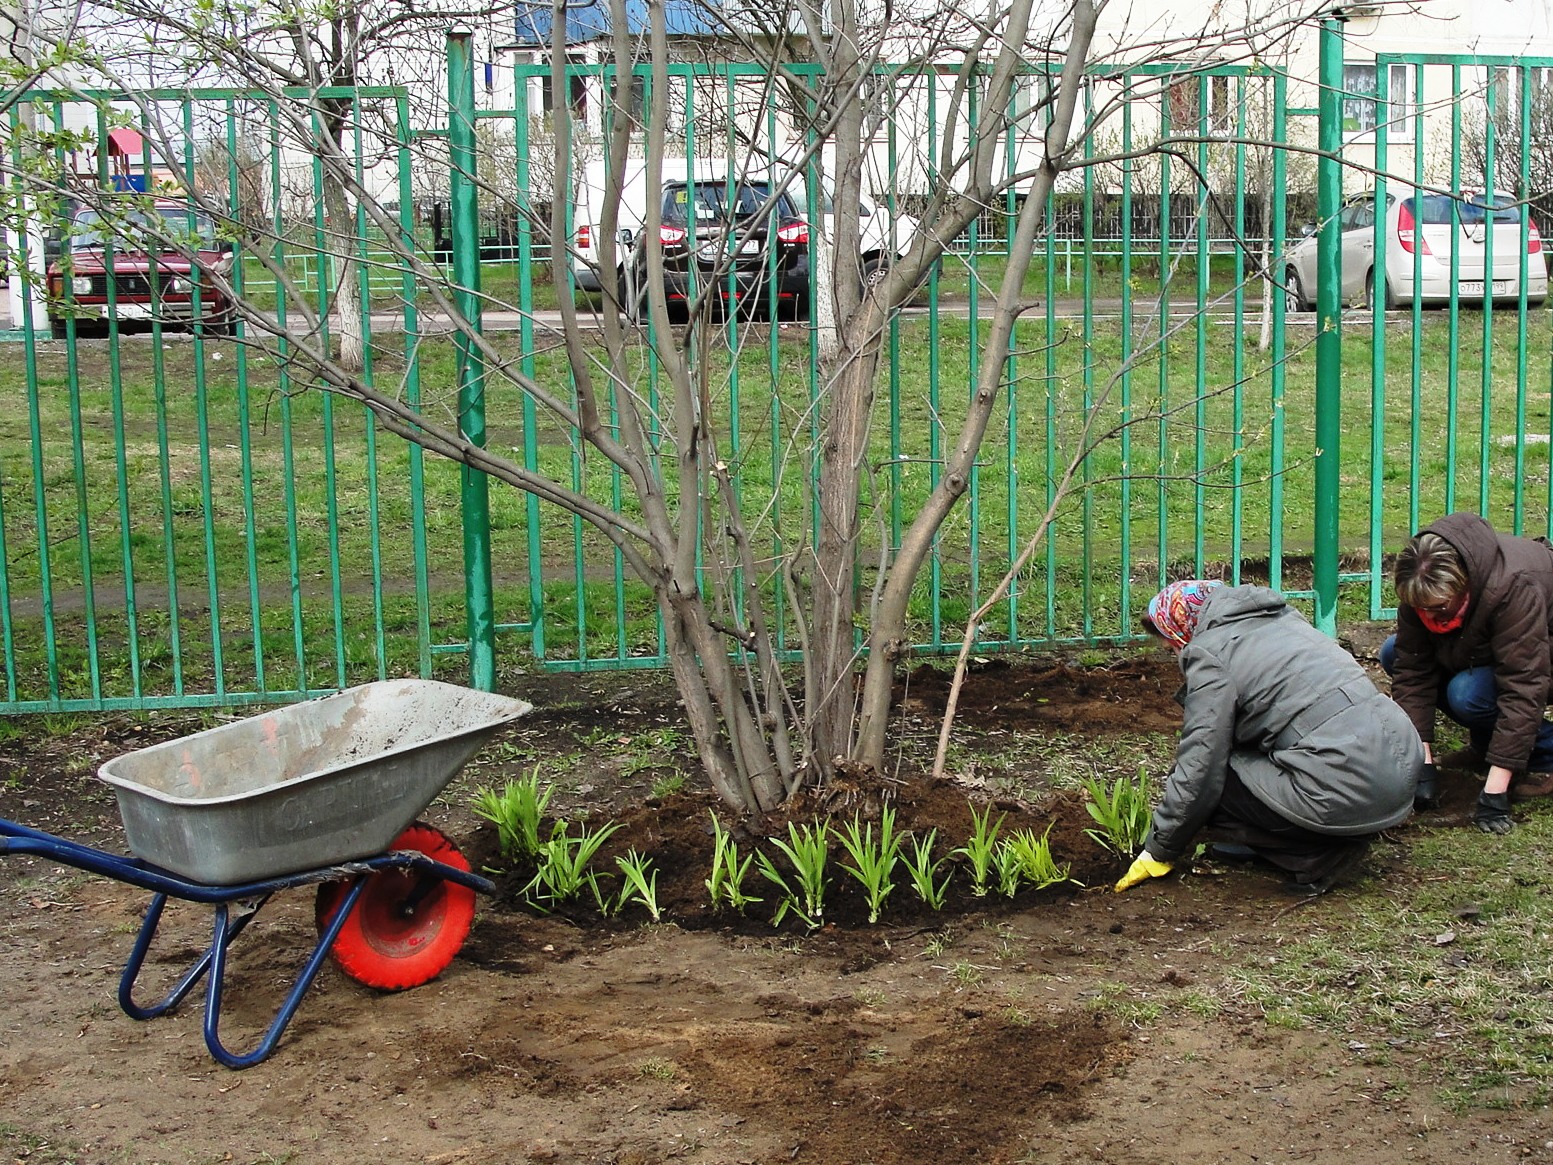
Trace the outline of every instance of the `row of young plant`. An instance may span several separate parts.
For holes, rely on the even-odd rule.
[[[830,869],[833,843],[839,843],[844,855],[839,868],[862,888],[870,923],[878,922],[898,884],[906,884],[929,909],[942,910],[956,869],[968,871],[971,895],[982,898],[995,892],[1011,898],[1024,888],[1038,889],[1068,880],[1071,863],[1059,864],[1050,852],[1049,828],[1039,836],[1030,828],[1003,833],[1005,813],[992,820],[992,808],[971,806],[972,830],[965,844],[940,854],[936,827],[921,835],[897,829],[895,809],[883,808],[877,825],[858,816],[837,826],[828,821],[788,824],[787,836],[768,839],[784,863],[765,850],[745,853],[712,812],[713,854],[706,886],[712,908],[740,913],[766,900],[748,889],[752,867],[776,892],[772,924],[778,926],[790,915],[811,930],[823,926],[826,898],[833,885]],[[590,896],[602,914],[616,915],[637,904],[655,921],[662,919],[652,858],[632,850],[614,859],[622,881],[617,891],[607,888],[609,875],[594,868],[594,858],[620,824],[611,822],[594,829],[557,819],[546,835],[542,821],[555,787],[540,787],[537,771],[501,789],[479,789],[474,798],[475,813],[495,824],[504,861],[532,865],[535,873],[520,893],[535,909],[548,910]],[[1109,789],[1093,778],[1086,784],[1088,812],[1100,828],[1085,831],[1102,846],[1127,859],[1141,845],[1149,825],[1151,806],[1147,776],[1141,770],[1136,780],[1118,779]]]

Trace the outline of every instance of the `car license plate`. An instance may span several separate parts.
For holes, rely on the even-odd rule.
[[[128,320],[150,320],[153,316],[151,304],[131,303],[121,303],[116,304],[116,310],[118,318]]]

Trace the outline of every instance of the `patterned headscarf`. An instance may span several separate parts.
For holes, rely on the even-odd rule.
[[[1217,580],[1184,580],[1169,584],[1149,602],[1147,613],[1149,620],[1162,636],[1177,650],[1183,648],[1191,639],[1194,634],[1201,608],[1210,593],[1224,584]]]

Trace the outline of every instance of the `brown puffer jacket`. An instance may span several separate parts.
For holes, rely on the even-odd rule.
[[[1488,763],[1515,770],[1524,769],[1549,700],[1553,663],[1553,551],[1545,540],[1499,534],[1479,515],[1463,512],[1446,516],[1424,529],[1446,539],[1457,551],[1466,567],[1471,597],[1464,624],[1453,632],[1438,635],[1427,630],[1411,607],[1399,605],[1393,695],[1426,743],[1433,743],[1439,686],[1453,674],[1474,667],[1493,665],[1498,694],[1498,719],[1486,756]]]

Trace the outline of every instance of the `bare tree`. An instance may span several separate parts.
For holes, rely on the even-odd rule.
[[[908,601],[944,524],[960,505],[1007,386],[1006,360],[1030,303],[1023,292],[1054,189],[1083,168],[1170,152],[1190,168],[1191,129],[1140,135],[1127,157],[1083,148],[1127,102],[1160,95],[1160,82],[1111,70],[1098,100],[1084,97],[1093,65],[1176,62],[1181,71],[1265,54],[1315,10],[1282,5],[1236,27],[1102,28],[1103,2],[1073,0],[1058,12],[1017,0],[970,14],[948,5],[865,7],[856,0],[834,0],[826,11],[800,0],[746,40],[742,54],[766,66],[738,94],[791,123],[780,149],[739,115],[724,115],[713,149],[747,172],[774,174],[770,198],[817,174],[831,210],[814,230],[825,237],[821,316],[829,330],[817,375],[816,442],[779,469],[812,484],[815,527],[794,529],[777,559],[756,552],[757,530],[797,516],[746,511],[735,488],[730,435],[717,422],[718,363],[732,341],[714,314],[718,281],[711,278],[687,306],[687,326],[673,328],[664,291],[663,202],[648,197],[640,233],[629,242],[645,268],[647,330],[606,309],[593,329],[564,295],[556,335],[569,361],[567,384],[531,378],[457,310],[458,287],[413,244],[363,176],[362,151],[409,148],[401,130],[337,88],[365,81],[375,48],[412,23],[400,8],[374,18],[364,6],[303,15],[288,5],[258,17],[221,6],[173,17],[132,0],[111,0],[271,98],[277,125],[323,169],[329,244],[347,273],[362,247],[356,216],[378,231],[425,301],[452,322],[466,351],[480,355],[488,380],[512,383],[578,448],[620,473],[629,502],[618,506],[480,445],[456,416],[364,379],[351,352],[331,353],[318,332],[285,337],[271,312],[243,303],[249,343],[267,342],[301,384],[361,401],[390,432],[569,511],[610,544],[655,596],[668,658],[711,784],[726,803],[756,814],[774,809],[797,791],[822,784],[841,766],[883,769],[893,673],[909,646]],[[898,546],[870,548],[868,519],[877,390],[890,324],[970,223],[1003,203],[1017,192],[1007,263],[981,336],[980,372],[958,430],[948,435],[936,487],[907,521]],[[666,3],[651,0],[645,34],[633,34],[624,0],[613,0],[602,149],[610,175],[597,242],[597,269],[610,307],[627,243],[618,232],[627,162],[639,158],[648,191],[662,190],[665,156],[697,127],[670,132],[672,47]],[[938,111],[899,163],[920,179],[918,228],[868,281],[856,260],[871,138],[883,120],[920,118],[929,107]],[[554,101],[551,175],[575,175],[579,162],[570,101]],[[566,4],[552,6],[552,92],[568,93]],[[781,665],[778,629],[784,618],[803,649],[802,677],[795,681]],[[550,219],[532,224],[558,242],[568,237],[564,199],[553,198]],[[657,377],[650,388],[640,372],[643,342],[651,343]],[[643,91],[627,79],[640,64],[648,76]],[[1010,135],[1028,144],[1010,165]],[[341,276],[340,318],[353,307]],[[122,66],[105,57],[95,65],[110,76]],[[177,134],[167,132],[160,148],[177,151]]]

